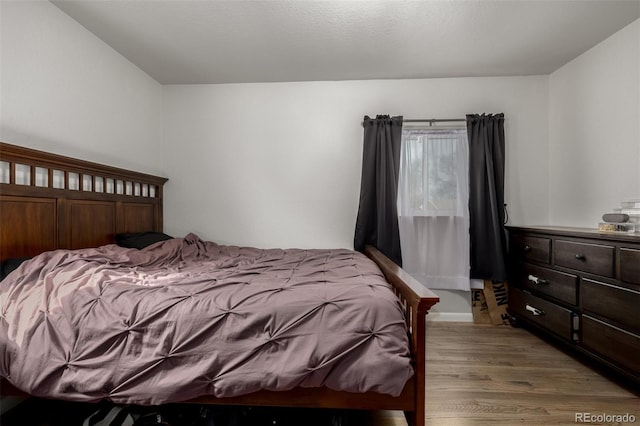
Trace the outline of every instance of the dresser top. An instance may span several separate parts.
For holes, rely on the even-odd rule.
[[[579,237],[594,238],[606,240],[623,241],[636,243],[640,243],[640,233],[612,232],[600,231],[594,228],[567,227],[563,226],[506,226],[507,229],[511,231],[532,232],[573,237]]]

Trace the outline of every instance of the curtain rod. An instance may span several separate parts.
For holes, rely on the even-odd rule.
[[[433,123],[444,122],[464,122],[467,120],[465,119],[405,119],[402,121],[407,123],[416,122],[427,122],[431,124]]]
[[[434,123],[447,122],[466,122],[465,118],[459,119],[461,118],[456,118],[458,119],[403,119],[403,123],[410,123],[427,122],[431,127]],[[364,126],[364,120],[361,124]]]

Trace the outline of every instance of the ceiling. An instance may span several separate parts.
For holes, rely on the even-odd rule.
[[[529,1],[457,0],[387,1],[249,0],[105,0],[50,0],[59,8],[162,84],[271,82],[286,81],[390,79],[549,74],[640,17],[640,0],[549,0]]]

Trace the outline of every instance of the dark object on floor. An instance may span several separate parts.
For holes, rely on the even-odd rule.
[[[298,426],[302,425],[309,426],[360,426],[368,423],[362,419],[366,418],[366,412],[362,412],[350,410],[310,409],[304,408],[282,408],[260,407],[247,407],[241,409],[238,419],[237,426]]]
[[[134,426],[134,419],[132,414],[128,408],[123,406],[103,406],[84,420],[83,426]],[[164,426],[169,426],[165,424]]]
[[[95,403],[66,402],[34,398],[30,398],[0,417],[0,425],[5,426],[138,426],[320,426],[361,426],[369,424],[370,411],[297,408],[253,407],[205,405],[191,404],[171,404],[150,407],[132,406],[117,406],[107,402]]]
[[[140,416],[135,422],[132,426],[173,426],[173,424],[169,422],[167,418],[158,412],[154,413],[150,413]]]
[[[314,409],[304,408],[247,407],[199,405],[185,405],[176,404],[164,406],[160,410],[172,426],[306,426],[361,426],[367,424],[366,418],[369,412],[349,410]],[[150,426],[146,423],[139,426]],[[138,426],[137,422],[134,426]]]
[[[36,398],[30,398],[3,414],[0,418],[0,425],[5,426],[81,426],[84,420],[98,409],[101,404],[58,401]]]

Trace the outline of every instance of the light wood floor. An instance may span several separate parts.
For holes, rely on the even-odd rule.
[[[468,323],[427,322],[427,401],[426,405],[427,425],[541,425],[576,425],[576,413],[607,414],[631,414],[635,416],[636,424],[640,424],[640,398],[581,362],[524,329]],[[402,413],[390,412],[377,416],[375,426],[406,426]]]

